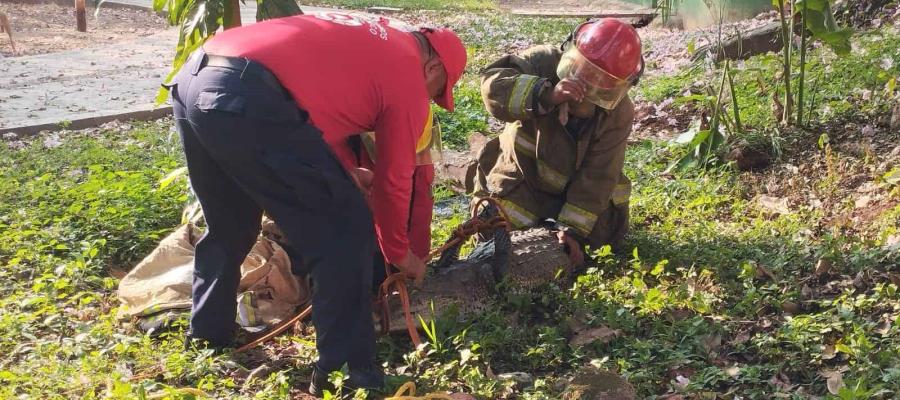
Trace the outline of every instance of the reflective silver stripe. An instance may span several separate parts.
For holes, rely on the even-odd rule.
[[[517,132],[515,135],[515,147],[520,151],[528,155],[532,158],[536,157],[536,146],[534,141],[529,138],[522,132]]]
[[[539,159],[537,162],[538,174],[542,181],[552,187],[557,193],[563,191],[568,182],[568,178],[564,175],[554,170],[543,161]]]
[[[631,183],[621,183],[616,185],[614,190],[611,196],[612,202],[617,205],[620,205],[628,202],[631,194]]]
[[[526,103],[535,83],[539,79],[537,76],[527,75],[524,74],[517,77],[512,93],[509,99],[508,107],[507,107],[510,114],[518,118],[524,118],[526,115]]]
[[[586,236],[592,231],[597,219],[597,215],[574,205],[570,203],[566,203],[563,207],[559,214],[559,221],[576,229],[581,233]]]
[[[508,200],[501,199],[500,202],[504,208],[505,211],[515,229],[521,229],[529,227],[535,223],[537,219],[534,215],[523,208]]]

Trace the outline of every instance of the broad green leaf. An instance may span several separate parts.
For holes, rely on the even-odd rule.
[[[795,4],[795,9],[804,10],[805,5],[804,18],[806,28],[812,33],[812,37],[825,43],[837,54],[841,56],[845,56],[849,54],[851,50],[850,38],[852,35],[852,30],[845,28],[840,28],[837,24],[832,11],[828,0],[798,0]]]
[[[849,355],[854,355],[855,353],[850,347],[845,344],[839,342],[835,344],[835,350]]]
[[[883,176],[884,181],[889,184],[894,185],[900,184],[900,168],[894,168]]]
[[[686,131],[681,134],[675,138],[674,142],[678,144],[687,144],[692,143],[699,132],[699,124],[693,125]]]
[[[168,174],[159,181],[159,188],[163,189],[169,186],[172,182],[181,177],[185,175],[187,171],[187,167],[181,167],[174,170]]]
[[[658,262],[651,271],[651,275],[656,276],[658,276],[664,272],[665,268],[668,263],[668,260],[663,260],[659,262]]]
[[[817,144],[820,149],[824,149],[830,142],[830,137],[826,134],[824,133],[819,136]]]

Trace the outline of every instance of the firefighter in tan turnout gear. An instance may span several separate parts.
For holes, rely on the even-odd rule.
[[[487,144],[479,155],[475,187],[475,198],[492,197],[499,199],[515,229],[525,229],[552,218],[559,224],[559,241],[565,245],[574,266],[584,262],[583,246],[618,245],[628,228],[631,182],[623,173],[626,144],[634,118],[634,107],[627,94],[643,72],[640,40],[634,27],[615,19],[598,19],[579,25],[561,47],[537,46],[520,55],[508,55],[488,66],[481,74],[481,91],[486,108],[495,117],[507,123],[502,135]]]

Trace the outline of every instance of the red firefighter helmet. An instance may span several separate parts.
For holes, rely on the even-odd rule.
[[[641,42],[635,28],[617,19],[606,18],[590,21],[579,26],[573,34],[573,43],[564,53],[556,72],[562,80],[567,78],[582,82],[587,90],[586,99],[597,105],[606,109],[614,109],[641,75],[643,68],[643,60],[641,54]]]

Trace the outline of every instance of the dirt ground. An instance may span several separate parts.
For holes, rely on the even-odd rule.
[[[615,0],[515,0],[499,0],[500,7],[509,9],[535,11],[604,11],[608,12],[615,11],[633,11],[641,8],[640,6]]]
[[[17,52],[13,51],[6,33],[0,34],[0,58],[49,53],[95,46],[101,44],[143,37],[159,32],[169,27],[164,19],[149,11],[115,8],[110,6],[102,7],[98,16],[94,17],[95,7],[87,7],[87,33],[77,32],[75,26],[74,7],[66,7],[50,3],[39,4],[7,3],[0,3],[0,11],[8,16],[12,30],[13,38]]]

